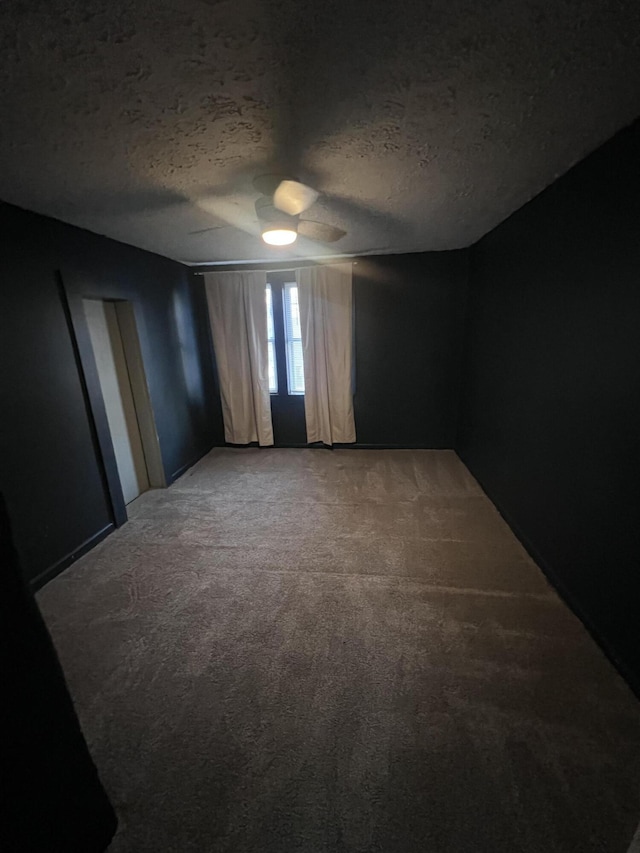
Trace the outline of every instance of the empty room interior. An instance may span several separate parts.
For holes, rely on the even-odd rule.
[[[274,0],[187,0],[20,3],[3,3],[0,156],[0,553],[7,795],[0,818],[0,847],[9,853],[627,853],[640,850],[640,8],[633,0],[513,0],[509,3]]]

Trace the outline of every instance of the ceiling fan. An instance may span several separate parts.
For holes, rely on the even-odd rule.
[[[346,231],[326,223],[300,218],[302,214],[314,204],[320,195],[316,190],[294,179],[277,175],[267,174],[254,178],[253,186],[260,196],[255,203],[255,210],[263,241],[271,245],[278,246],[290,245],[300,236],[317,242],[330,243],[335,242],[345,236]],[[197,234],[230,226],[221,225],[191,233]]]

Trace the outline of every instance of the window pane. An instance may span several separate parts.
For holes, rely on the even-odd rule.
[[[272,293],[271,286],[267,284],[266,289],[267,322],[267,336],[269,341],[274,341],[274,329],[273,312]]]
[[[296,285],[288,284],[285,287],[285,305],[288,307],[285,313],[287,325],[287,340],[297,339],[301,339],[300,320],[298,298],[298,289]]]
[[[275,346],[273,341],[268,341],[268,360],[269,382],[269,389],[270,393],[277,393],[278,389],[276,369]]]
[[[289,394],[304,394],[304,373],[298,294],[298,289],[296,283],[288,283],[284,285],[283,294],[285,329],[288,387]]]
[[[271,286],[267,284],[266,289],[267,325],[269,388],[270,393],[277,393],[278,389],[274,334],[273,307]]]
[[[289,392],[293,394],[304,394],[304,374],[302,348],[301,340],[293,340],[287,343],[288,376]]]

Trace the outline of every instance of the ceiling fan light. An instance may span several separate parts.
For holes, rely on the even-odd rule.
[[[290,228],[275,228],[272,226],[267,226],[263,228],[262,234],[262,238],[265,243],[276,246],[283,246],[292,244],[297,238],[297,232]]]

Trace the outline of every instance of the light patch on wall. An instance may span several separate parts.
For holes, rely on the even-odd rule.
[[[180,355],[181,367],[189,402],[200,405],[204,404],[204,391],[200,366],[200,360],[196,345],[196,336],[194,328],[194,321],[187,300],[176,290],[173,296],[173,307]]]

